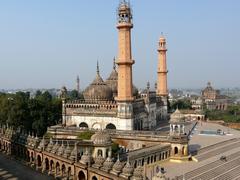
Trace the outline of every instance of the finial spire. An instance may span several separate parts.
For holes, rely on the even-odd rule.
[[[97,60],[97,74],[99,74],[99,62]]]
[[[150,89],[150,82],[148,80],[147,85],[147,89]]]
[[[113,69],[116,70],[116,61],[114,56],[113,61]]]

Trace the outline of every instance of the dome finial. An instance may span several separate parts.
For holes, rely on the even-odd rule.
[[[97,74],[99,74],[99,63],[97,59]]]
[[[113,61],[113,69],[116,70],[116,61],[114,56]]]

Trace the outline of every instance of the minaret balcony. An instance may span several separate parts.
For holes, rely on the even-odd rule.
[[[116,64],[121,65],[131,65],[135,63],[135,61],[133,60],[120,60],[116,61]]]

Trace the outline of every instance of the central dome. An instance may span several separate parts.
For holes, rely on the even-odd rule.
[[[97,64],[97,73],[95,78],[91,84],[87,87],[83,93],[84,99],[87,100],[112,100],[113,98],[113,94],[111,88],[105,83],[101,77],[99,72],[99,68]]]

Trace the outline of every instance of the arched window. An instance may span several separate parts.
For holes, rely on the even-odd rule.
[[[93,175],[92,180],[98,180],[96,176],[94,176]]]
[[[178,154],[178,148],[176,146],[174,149],[174,154]]]
[[[71,175],[71,167],[68,167],[67,176],[70,177]]]
[[[106,129],[116,129],[116,126],[114,124],[110,123],[108,125],[107,123]]]
[[[45,166],[46,170],[49,170],[49,162],[48,158],[45,158]]]
[[[102,155],[102,150],[100,148],[97,153],[97,156],[102,156],[103,154]]]
[[[62,170],[62,175],[65,176],[66,172],[66,167],[63,163],[61,170]]]
[[[31,154],[31,161],[34,162],[34,156],[32,151]]]
[[[85,173],[84,175],[83,171],[80,171],[78,175],[78,180],[86,180]]]
[[[37,165],[39,168],[42,164],[40,155],[38,155],[37,158]]]
[[[174,130],[176,132],[178,132],[178,127],[179,126],[175,125]]]
[[[54,163],[52,159],[50,162],[50,170],[53,170],[54,166]]]
[[[135,160],[134,164],[134,168],[138,167],[137,166],[137,160]]]
[[[58,174],[60,170],[60,165],[58,161],[56,164],[56,174]]]
[[[87,123],[83,122],[82,121],[79,125],[80,128],[88,128],[88,127]]]

